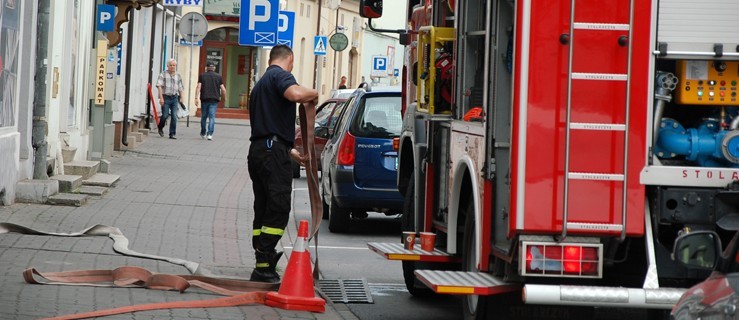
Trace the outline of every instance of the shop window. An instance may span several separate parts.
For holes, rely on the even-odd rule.
[[[227,34],[226,29],[220,28],[222,29],[211,30],[213,31],[208,32],[204,40],[215,41],[225,41],[227,37]]]

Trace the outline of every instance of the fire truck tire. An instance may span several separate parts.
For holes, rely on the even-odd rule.
[[[461,217],[464,213],[465,227],[463,237],[462,260],[462,272],[478,272],[475,254],[477,243],[475,235],[475,223],[473,201],[469,198],[464,212],[460,212]],[[488,311],[487,307],[489,296],[465,295],[462,299],[463,315],[465,320],[477,320],[486,319]]]
[[[350,211],[344,208],[340,208],[335,199],[332,196],[329,208],[329,231],[335,233],[343,233],[348,231],[350,222]]]
[[[412,261],[402,261],[402,267],[404,280],[407,290],[411,295],[419,297],[426,297],[432,295],[433,291],[416,279],[414,272],[417,266],[416,262]],[[402,207],[401,225],[402,231],[415,231],[415,222],[414,218],[415,204],[413,200],[414,192],[414,177],[411,175],[405,194],[403,208]],[[401,244],[403,240],[401,235]]]

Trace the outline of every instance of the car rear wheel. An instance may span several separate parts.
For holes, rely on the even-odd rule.
[[[340,233],[347,232],[349,227],[350,221],[350,211],[344,208],[339,207],[335,199],[332,197],[330,202],[329,209],[329,230],[334,233]]]
[[[323,212],[322,219],[326,220],[329,219],[329,213],[330,207],[328,203],[327,203],[325,191],[324,192],[322,188],[321,196],[321,200],[323,208]]]

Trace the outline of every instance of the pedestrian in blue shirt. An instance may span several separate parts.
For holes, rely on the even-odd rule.
[[[251,143],[247,159],[248,171],[253,182],[254,202],[254,215],[252,235],[252,243],[255,250],[256,264],[251,276],[251,281],[280,282],[280,277],[274,269],[283,252],[277,253],[275,249],[287,225],[291,208],[292,176],[292,166],[291,159],[305,166],[309,156],[301,154],[293,148],[295,132],[296,103],[302,103],[308,108],[314,108],[318,98],[318,91],[300,86],[292,74],[294,56],[291,49],[284,45],[277,45],[270,50],[269,66],[259,81],[255,84],[250,97],[250,107]]]

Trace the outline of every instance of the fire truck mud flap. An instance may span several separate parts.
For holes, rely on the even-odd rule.
[[[548,285],[526,284],[523,288],[523,299],[526,304],[538,304],[584,306],[592,306],[632,308],[671,309],[687,289],[673,288],[658,288],[654,289],[611,287],[585,286]]]

